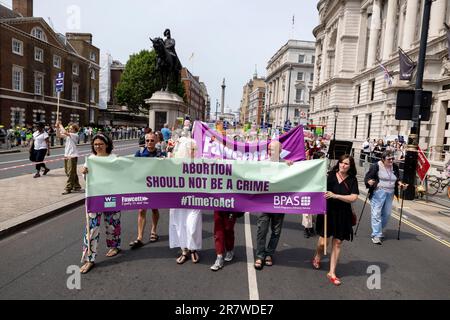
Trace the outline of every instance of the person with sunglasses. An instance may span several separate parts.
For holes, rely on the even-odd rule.
[[[101,218],[103,214],[106,227],[106,241],[109,252],[105,255],[109,258],[117,256],[121,251],[121,211],[113,211],[111,212],[88,212],[86,219],[87,224],[83,239],[83,252],[81,262],[84,263],[80,270],[81,274],[86,274],[95,266],[95,262],[98,251],[98,245],[100,237],[100,228]],[[92,153],[89,158],[105,157],[114,159],[118,156],[112,153],[113,147],[113,143],[111,138],[102,134],[98,134],[93,137],[91,144]],[[86,163],[83,165],[82,174],[85,175],[92,174]]]
[[[158,158],[162,158],[163,156],[160,150],[156,148],[156,144],[159,142],[156,134],[152,132],[145,135],[145,148],[136,152],[135,157]],[[138,232],[137,239],[131,242],[129,245],[132,249],[137,249],[144,246],[143,238],[144,234],[144,230],[146,225],[146,218],[147,210],[140,208],[138,216]],[[158,209],[152,209],[152,222],[150,238],[150,243],[158,242],[159,238],[157,232],[157,227],[159,220],[160,215]]]
[[[400,181],[400,171],[398,165],[394,163],[394,154],[390,151],[384,151],[381,155],[381,160],[373,164],[367,173],[364,180],[366,186],[369,190],[369,198],[371,201],[371,222],[372,232],[371,236],[373,244],[381,245],[382,241],[385,237],[383,231],[387,225],[391,214],[392,206],[394,195],[398,197],[399,189],[403,189],[407,187],[407,185]]]

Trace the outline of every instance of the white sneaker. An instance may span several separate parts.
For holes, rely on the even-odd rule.
[[[227,251],[224,259],[227,262],[229,262],[233,260],[234,256],[234,252],[232,251]]]
[[[224,261],[223,256],[217,256],[216,260],[213,266],[212,266],[209,268],[213,271],[217,271],[223,268],[224,264]]]
[[[372,237],[372,241],[373,243],[378,245],[382,245],[382,242],[379,237]]]

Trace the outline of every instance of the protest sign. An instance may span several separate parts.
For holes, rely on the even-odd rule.
[[[284,163],[266,161],[258,162],[175,159],[162,159],[119,157],[115,159],[98,157],[87,159],[89,171],[87,186],[87,204],[89,212],[97,212],[153,208],[179,208],[213,210],[223,210],[239,212],[263,212],[305,214],[319,214],[326,212],[326,202],[324,196],[326,189],[326,162],[322,160],[314,160],[295,163],[291,166]]]

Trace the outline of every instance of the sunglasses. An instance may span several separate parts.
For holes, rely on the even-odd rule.
[[[156,141],[152,139],[150,140],[146,140],[146,142],[154,142]]]

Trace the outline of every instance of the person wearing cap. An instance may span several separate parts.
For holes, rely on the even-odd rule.
[[[50,171],[43,162],[46,155],[49,156],[50,154],[49,135],[44,129],[45,125],[42,123],[37,123],[37,131],[33,132],[32,152],[34,152],[35,162],[37,162],[36,167],[37,172],[34,176],[35,179],[41,176],[40,173],[41,169],[43,169],[43,175],[46,175]]]

